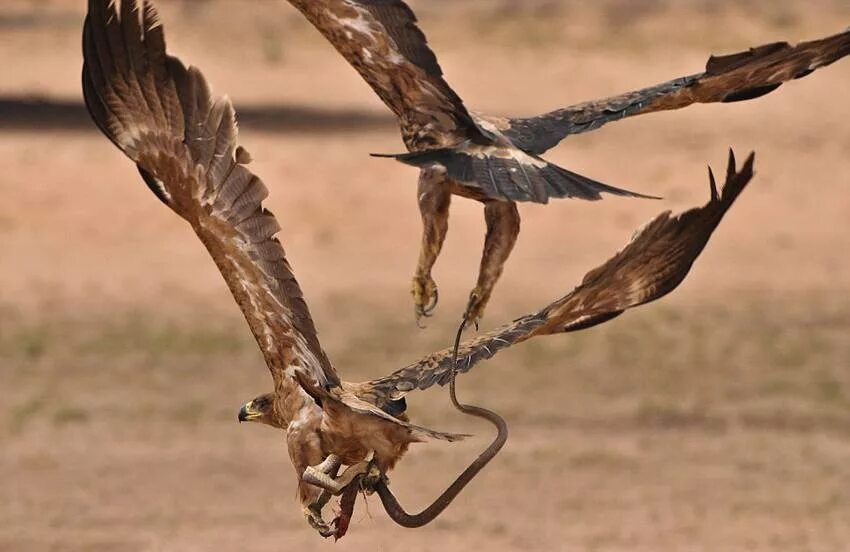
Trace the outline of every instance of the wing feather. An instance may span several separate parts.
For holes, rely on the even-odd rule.
[[[289,0],[322,34],[355,69],[400,120],[408,147],[417,150],[438,147],[448,147],[480,135],[480,131],[461,100],[444,79],[442,70],[422,31],[418,26],[415,14],[403,0]]]
[[[542,154],[568,136],[595,130],[608,123],[641,114],[684,108],[694,103],[732,102],[753,99],[773,91],[785,82],[803,77],[850,54],[850,29],[841,33],[821,39],[792,45],[785,42],[764,45],[739,53],[722,56],[712,56],[708,61],[704,72],[671,80],[661,84],[603,99],[575,105],[530,118],[519,118],[496,121],[497,126],[519,148],[529,153]]]
[[[166,54],[163,30],[154,7],[146,0],[125,0],[121,3],[90,0],[84,31],[83,85],[86,104],[97,126],[136,163],[146,182],[160,199],[192,226],[221,272],[245,316],[275,380],[286,377],[286,370],[292,367],[302,385],[317,386],[340,383],[320,344],[311,315],[281,244],[274,235],[281,229],[275,217],[261,205],[269,193],[262,181],[236,160],[237,125],[234,108],[227,98],[214,100],[204,76],[195,68],[186,69],[179,60]]]
[[[607,262],[587,274],[579,286],[568,294],[535,313],[526,315],[503,327],[465,342],[459,347],[458,370],[464,372],[480,361],[488,359],[501,350],[536,336],[583,330],[615,318],[628,309],[659,299],[673,290],[682,282],[725,214],[752,178],[754,157],[751,153],[739,172],[734,156],[730,153],[726,182],[720,195],[711,174],[711,197],[708,203],[675,216],[668,212],[661,214],[637,232],[626,246]],[[434,353],[385,377],[359,385],[359,395],[368,401],[378,405],[400,398],[414,389],[425,389],[435,384],[444,385],[450,381],[453,349],[445,349]]]

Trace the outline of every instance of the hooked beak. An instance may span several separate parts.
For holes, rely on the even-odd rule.
[[[253,407],[253,401],[243,405],[239,411],[238,420],[240,423],[245,422],[249,422],[254,421],[261,417],[261,413]]]

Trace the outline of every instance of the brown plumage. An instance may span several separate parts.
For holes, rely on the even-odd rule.
[[[753,176],[754,155],[750,155],[739,172],[734,155],[730,152],[725,184],[719,193],[714,178],[710,171],[711,198],[705,206],[689,210],[677,215],[665,211],[638,231],[626,246],[607,262],[586,274],[580,285],[568,294],[534,313],[523,316],[509,324],[461,344],[458,355],[458,372],[465,372],[478,362],[491,358],[499,351],[537,336],[576,331],[589,328],[617,317],[628,309],[658,299],[676,288],[683,280],[719,222]],[[425,389],[435,384],[444,385],[450,381],[452,370],[452,349],[445,349],[384,377],[365,384],[363,394],[370,394],[370,401],[380,404],[386,401],[397,400],[414,389]]]
[[[636,91],[572,106],[535,117],[514,119],[490,117],[470,112],[445,79],[411,8],[402,0],[290,0],[359,73],[397,117],[408,154],[389,156],[421,168],[417,193],[423,225],[421,247],[412,287],[417,318],[431,315],[439,296],[431,272],[444,242],[452,193],[484,202],[487,231],[477,284],[471,293],[464,317],[470,322],[480,319],[519,233],[520,217],[514,201],[545,203],[551,198],[600,199],[602,192],[618,195],[639,196],[562,169],[538,157],[569,135],[593,130],[607,123],[635,115],[684,107],[693,103],[727,102],[751,99],[769,93],[784,82],[801,77],[850,53],[850,32],[794,46],[784,43],[769,44],[737,54],[710,58],[705,72]]]
[[[369,470],[376,467],[378,480],[372,484],[387,498],[383,475],[397,463],[411,443],[433,438],[453,441],[461,436],[414,426],[404,416],[404,395],[411,390],[449,381],[450,359],[445,352],[434,354],[389,376],[365,383],[342,382],[321,347],[310,312],[276,233],[280,228],[275,217],[261,205],[268,193],[261,180],[246,167],[251,157],[238,145],[235,112],[228,98],[214,98],[201,72],[166,54],[163,28],[150,1],[90,0],[83,41],[83,91],[90,114],[101,131],[136,164],[144,180],[158,198],[191,226],[212,257],[245,317],[273,378],[273,391],[245,405],[239,415],[241,421],[259,421],[286,431],[287,446],[298,477],[299,497],[308,521],[324,535],[339,534],[322,520],[321,510],[330,497],[319,486],[343,493],[349,516],[354,502],[347,483],[374,476]],[[632,243],[601,267],[590,273],[574,292],[537,313],[524,317],[507,328],[460,345],[462,371],[505,347],[537,335],[579,329],[607,320],[627,309],[663,296],[682,281],[719,221],[752,176],[752,157],[738,173],[732,161],[722,196],[713,188],[709,204],[676,217],[664,213],[637,234]],[[350,468],[335,480],[340,465],[360,467],[360,472]],[[398,520],[398,508],[390,508]]]

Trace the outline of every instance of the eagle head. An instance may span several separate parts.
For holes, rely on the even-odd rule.
[[[238,422],[257,422],[276,427],[280,427],[274,411],[274,393],[268,393],[259,396],[245,404],[239,409],[238,418]]]

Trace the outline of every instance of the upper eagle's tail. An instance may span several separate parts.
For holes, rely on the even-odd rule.
[[[548,203],[549,198],[572,198],[593,201],[602,199],[601,194],[606,193],[614,195],[650,199],[660,198],[638,193],[605,184],[560,167],[537,156],[528,154],[516,148],[493,146],[481,146],[467,142],[458,147],[437,149],[401,154],[372,154],[373,157],[392,158],[406,164],[422,168],[437,165],[445,166],[448,176],[460,182],[479,187],[488,198],[525,202]]]

